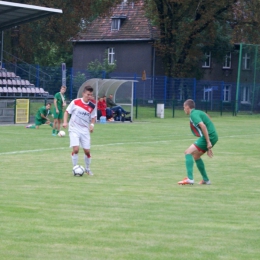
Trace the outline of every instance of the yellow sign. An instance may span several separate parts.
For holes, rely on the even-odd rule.
[[[28,123],[29,121],[29,99],[17,99],[16,102],[16,110],[15,119],[15,123]]]

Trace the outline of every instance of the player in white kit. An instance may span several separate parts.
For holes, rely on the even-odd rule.
[[[94,124],[96,120],[97,113],[96,112],[96,106],[91,100],[93,91],[93,87],[87,86],[83,89],[82,98],[75,99],[71,101],[64,114],[63,122],[63,126],[65,129],[68,125],[68,119],[69,113],[71,116],[69,123],[70,147],[72,147],[72,162],[73,166],[78,165],[78,155],[80,145],[84,151],[85,168],[85,172],[90,175],[94,175],[93,174],[90,169],[91,160],[90,149],[90,133],[92,133],[94,129]]]

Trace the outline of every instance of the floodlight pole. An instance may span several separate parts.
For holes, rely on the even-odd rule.
[[[239,97],[240,83],[241,66],[242,58],[242,43],[240,43],[239,59],[238,67],[237,82],[236,94],[235,107],[235,115],[237,114],[238,110],[238,101]]]

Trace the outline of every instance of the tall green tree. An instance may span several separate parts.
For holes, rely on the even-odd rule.
[[[210,0],[145,0],[148,15],[156,26],[159,28],[159,41],[155,44],[158,50],[163,59],[166,75],[177,77],[190,77],[197,76],[199,72],[199,63],[203,58],[205,49],[217,51],[216,49],[223,53],[228,50],[233,43],[244,41],[252,43],[259,42],[259,35],[260,9],[258,0],[220,0],[218,1]]]
[[[60,65],[61,62],[66,62],[68,66],[72,65],[72,55],[73,47],[70,39],[93,19],[98,15],[109,11],[110,7],[118,1],[114,0],[63,0],[16,0],[11,2],[36,5],[46,7],[62,9],[63,14],[57,14],[13,28],[6,32],[7,43],[4,48],[9,52],[29,63],[37,63],[43,66],[53,66]]]

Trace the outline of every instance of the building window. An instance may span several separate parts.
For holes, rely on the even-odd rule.
[[[115,55],[114,48],[108,48],[108,64],[114,64],[115,60]]]
[[[211,63],[211,52],[206,52],[204,55],[205,60],[204,61],[202,67],[205,68],[209,68]]]
[[[249,99],[250,87],[247,86],[242,88],[241,99],[241,103],[251,103],[248,101],[250,101]]]
[[[231,67],[231,52],[228,52],[225,57],[224,62],[223,68],[228,69],[232,68]]]
[[[119,18],[112,18],[111,30],[119,30],[120,28],[121,23],[121,19]]]
[[[250,55],[248,53],[244,53],[243,58],[243,60],[242,69],[247,70],[251,69],[250,68]]]
[[[180,88],[179,88],[178,92],[178,96],[177,100],[181,101],[184,100],[184,92],[182,87]]]
[[[211,96],[212,88],[207,86],[205,87],[204,88],[203,97],[203,101],[210,101],[211,100]]]
[[[225,102],[229,102],[231,99],[231,85],[225,85],[223,89],[223,101]]]
[[[187,100],[189,96],[189,92],[190,92],[188,87],[185,83],[184,85],[180,86],[178,90],[178,93],[177,100],[181,101],[186,100]]]

